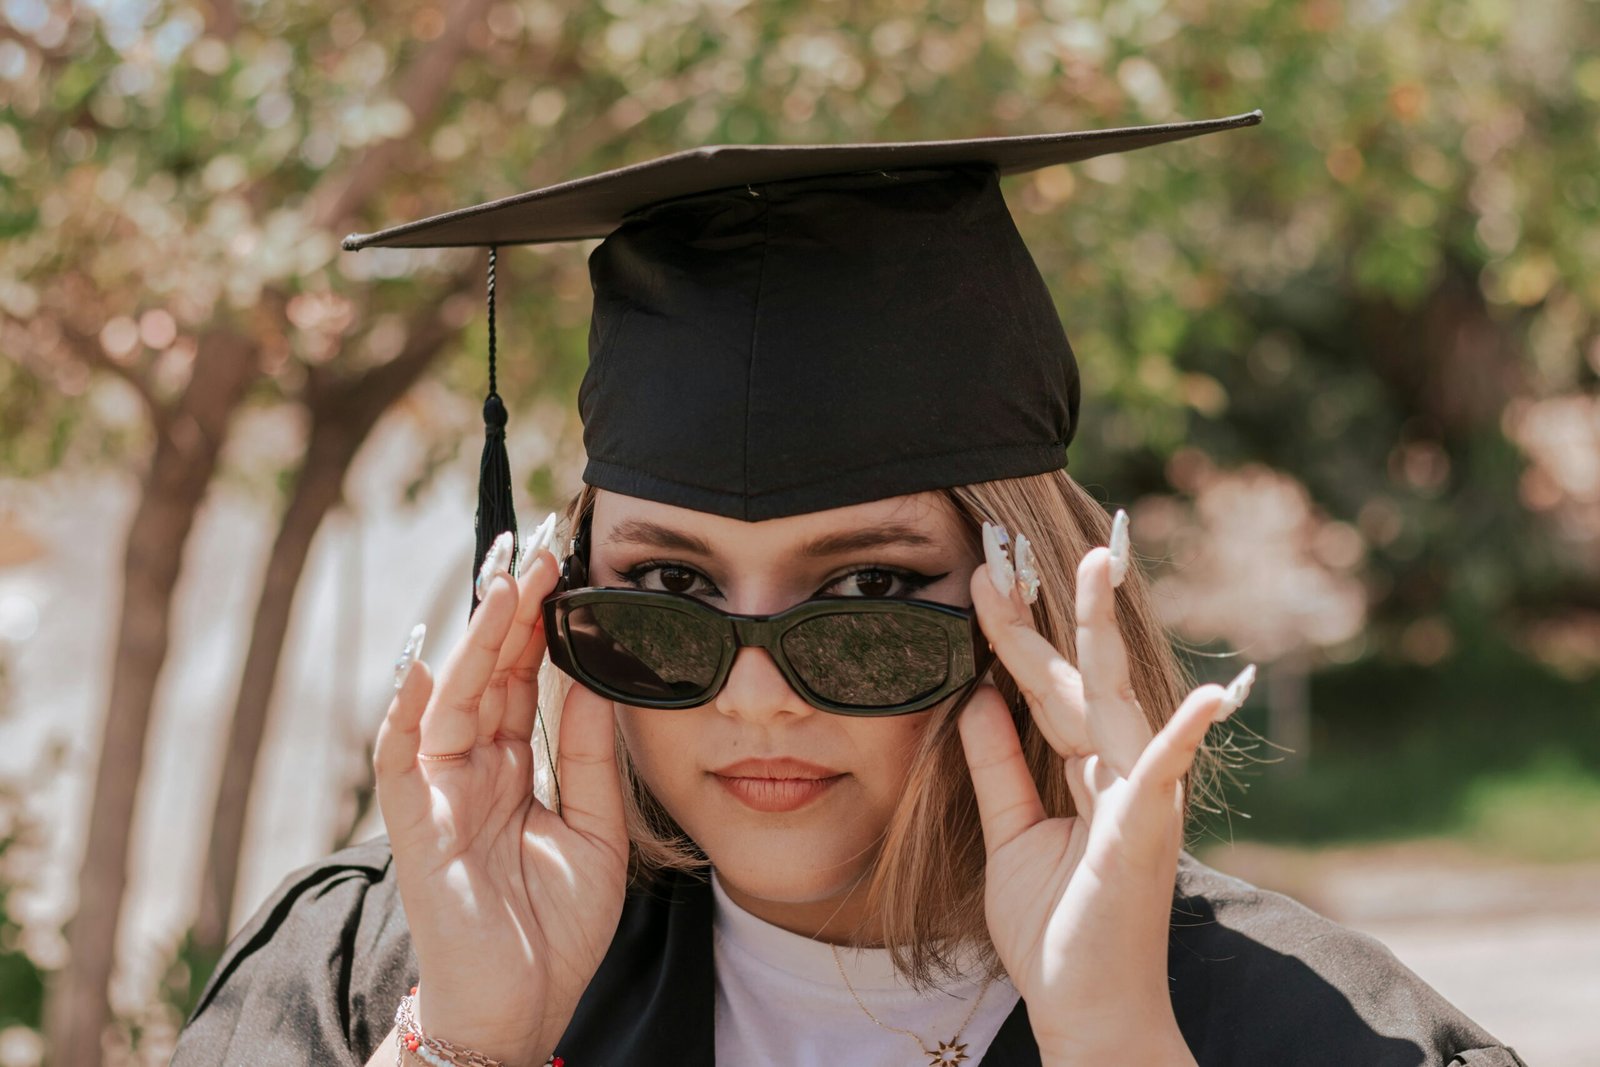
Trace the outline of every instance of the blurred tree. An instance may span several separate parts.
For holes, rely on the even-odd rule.
[[[63,1064],[98,1064],[108,1012],[106,997],[126,870],[130,811],[134,808],[154,687],[166,652],[168,617],[184,544],[217,466],[227,426],[253,388],[279,392],[309,411],[312,439],[269,563],[228,752],[245,751],[245,789],[265,713],[252,702],[254,681],[265,676],[268,694],[296,581],[317,524],[339,491],[345,468],[378,415],[411,385],[455,331],[441,321],[439,299],[423,299],[401,327],[398,348],[383,360],[335,360],[327,338],[295,339],[291,325],[315,332],[319,316],[303,302],[334,250],[327,234],[386,172],[392,137],[369,129],[379,146],[324,174],[275,170],[299,143],[266,136],[288,120],[282,86],[291,69],[281,41],[252,30],[243,43],[236,11],[219,4],[205,26],[194,11],[122,8],[110,13],[23,8],[39,50],[20,54],[39,74],[20,110],[44,116],[27,134],[67,154],[79,186],[19,224],[37,243],[21,256],[41,282],[12,295],[36,314],[7,335],[37,375],[53,374],[68,392],[83,392],[85,365],[113,374],[140,398],[155,443],[128,538],[123,613],[67,965],[52,986],[48,1024],[54,1061]],[[437,108],[467,31],[442,28],[398,82],[404,115],[427,120]],[[221,888],[230,900],[244,800],[224,775],[217,838],[228,863]],[[259,139],[243,156],[228,151],[252,106]],[[238,110],[218,112],[180,91],[187,85],[217,91]],[[255,250],[253,270],[217,273],[215,262]],[[203,916],[220,932],[225,910],[203,892]],[[196,232],[182,216],[203,207],[207,220]],[[248,333],[233,325],[244,308],[257,316]],[[285,197],[310,205],[304,209],[278,207]],[[207,30],[183,64],[175,60]],[[465,13],[473,24],[486,3]]]
[[[422,296],[395,336],[398,348],[386,360],[364,367],[358,349],[332,349],[339,326],[350,327],[347,307],[330,293],[307,288],[287,302],[289,324],[323,338],[297,354],[303,366],[303,383],[296,399],[309,416],[308,440],[267,563],[225,746],[207,853],[193,951],[201,959],[217,957],[232,926],[232,909],[250,791],[296,589],[317,530],[340,497],[347,469],[377,421],[431,365],[457,330],[440,315],[451,294],[466,289],[469,275],[460,270],[437,289]],[[305,197],[304,238],[312,241],[342,225],[390,172],[415,130],[428,128],[446,99],[453,74],[467,50],[467,32],[482,20],[486,0],[473,0],[396,74],[391,85],[406,118],[400,135],[383,139],[318,175]]]
[[[1592,417],[1600,357],[1600,185],[1591,162],[1600,95],[1600,29],[1583,0],[1539,4],[1384,3],[1060,0],[608,1],[569,9],[548,0],[476,0],[456,9],[416,0],[374,9],[265,2],[74,4],[15,0],[0,44],[0,459],[17,475],[141,451],[141,500],[129,527],[121,620],[68,968],[51,994],[59,1064],[97,1063],[134,799],[185,538],[219,469],[229,424],[245,405],[294,404],[309,433],[269,556],[227,744],[197,942],[214,947],[227,929],[244,814],[295,587],[311,543],[371,425],[430,367],[467,396],[481,398],[480,258],[460,251],[337,255],[336,237],[694,144],[728,141],[894,140],[1120,125],[1266,109],[1264,127],[1017,178],[1008,185],[1017,216],[1062,307],[1088,391],[1071,469],[1126,496],[1199,493],[1181,477],[1192,452],[1225,469],[1260,460],[1304,484],[1322,514],[1359,535],[1375,648],[1435,655],[1454,615],[1600,613],[1599,489],[1555,447]],[[503,255],[505,334],[540,356],[502,363],[501,390],[515,409],[551,395],[569,404],[583,365],[586,299],[582,247]],[[463,429],[446,421],[424,427],[437,457],[456,448]]]

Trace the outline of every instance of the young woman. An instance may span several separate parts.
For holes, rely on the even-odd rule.
[[[1260,115],[1201,124],[1028,139],[949,146],[872,146],[858,157],[747,155],[681,186],[671,165],[592,178],[550,216],[571,185],[385,232],[396,242],[449,244],[570,238],[582,205],[604,201],[590,370],[580,396],[589,461],[557,554],[552,514],[513,571],[509,532],[484,553],[469,630],[436,674],[420,657],[421,627],[407,644],[373,759],[387,835],[292,876],[230,945],[181,1040],[175,1063],[702,1065],[939,1064],[1519,1064],[1370,939],[1205,867],[1181,851],[1189,798],[1206,790],[1206,734],[1242,703],[1253,675],[1191,689],[1158,622],[1119,513],[1114,521],[1061,467],[1078,418],[1077,369],[1043,284],[1006,216],[997,173],[1254,122]]]

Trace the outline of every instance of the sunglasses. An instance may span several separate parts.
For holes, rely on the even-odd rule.
[[[542,607],[551,661],[561,670],[601,695],[638,707],[673,709],[705,705],[722,690],[740,647],[764,648],[795,692],[818,710],[853,716],[890,716],[923,710],[958,692],[964,701],[994,658],[973,611],[921,600],[818,597],[770,616],[725,613],[688,594],[617,588],[586,588],[590,516],[585,514],[555,589]]]

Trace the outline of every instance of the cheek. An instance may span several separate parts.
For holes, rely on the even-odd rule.
[[[926,713],[874,721],[861,721],[858,727],[858,742],[862,757],[858,774],[864,789],[871,795],[895,801],[902,795],[926,722]]]
[[[616,705],[618,729],[636,772],[660,798],[673,791],[673,779],[687,777],[695,759],[694,749],[684,747],[692,742],[695,731],[684,729],[684,721],[690,715]]]

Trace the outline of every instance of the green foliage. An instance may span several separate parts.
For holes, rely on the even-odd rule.
[[[0,779],[0,1032],[13,1025],[42,1030],[45,971],[28,953],[24,945],[25,928],[14,913],[15,893],[29,888],[37,875],[43,850],[42,829],[28,811],[24,799],[28,782]],[[5,717],[11,706],[11,664],[5,645],[0,641],[0,719]],[[56,764],[34,771],[39,777],[59,768],[59,758],[44,762]]]
[[[1600,858],[1600,771],[1592,765],[1585,767],[1570,752],[1550,750],[1515,772],[1496,772],[1471,782],[1462,807],[1461,836],[1486,852],[1538,861],[1565,861]]]
[[[15,1025],[41,1029],[45,973],[24,951],[20,942],[22,927],[11,912],[11,897],[17,886],[8,870],[17,864],[7,862],[9,853],[13,853],[22,830],[13,823],[10,829],[0,833],[0,1030]],[[20,810],[20,799],[8,788],[0,787],[0,814],[9,823]]]
[[[206,950],[196,944],[193,929],[188,929],[169,955],[169,962],[160,984],[159,1002],[168,1007],[179,1020],[187,1020],[198,1004],[200,995],[220,959],[220,953]]]
[[[557,494],[554,474],[549,465],[545,464],[531,470],[524,481],[524,489],[530,499],[540,502],[555,501]]]
[[[1430,667],[1372,658],[1319,673],[1312,679],[1313,735],[1309,760],[1302,766],[1259,764],[1240,772],[1241,785],[1230,792],[1231,812],[1207,820],[1206,831],[1219,837],[1319,844],[1455,835],[1500,854],[1535,859],[1600,859],[1600,703],[1594,678],[1567,679],[1482,633],[1471,634],[1452,657]],[[1249,728],[1266,732],[1260,704],[1241,711]],[[1264,747],[1255,754],[1269,760],[1276,755]]]

